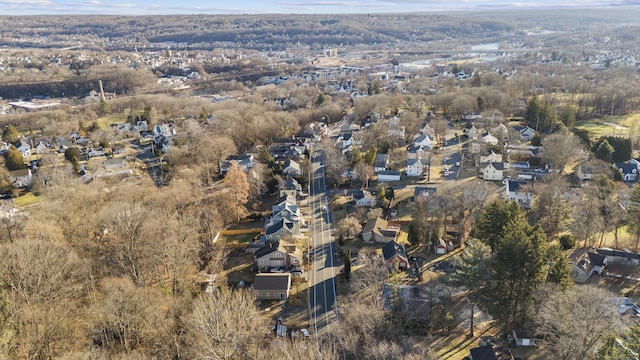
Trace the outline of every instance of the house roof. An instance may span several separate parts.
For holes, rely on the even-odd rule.
[[[386,167],[388,160],[388,154],[377,154],[376,157],[374,165],[376,167]]]
[[[278,250],[278,246],[279,246],[278,242],[268,241],[264,242],[264,246],[257,250],[254,254],[255,258],[257,259],[270,254]]]
[[[507,187],[509,192],[516,192],[520,191],[520,188],[530,183],[526,181],[522,181],[508,180],[507,183]]]
[[[286,291],[290,289],[291,277],[290,279],[291,273],[265,273],[263,274],[256,274],[254,281],[254,290],[262,291],[273,290],[277,290]]]
[[[382,247],[382,251],[384,260],[387,261],[391,259],[395,256],[398,256],[407,259],[407,255],[406,255],[404,247],[398,243],[394,240],[386,244]]]
[[[300,171],[300,164],[292,160],[286,160],[284,164],[283,165],[283,169],[290,167],[298,171]]]
[[[367,198],[372,200],[376,200],[375,199],[372,194],[369,191],[362,189],[355,192],[354,191],[353,197],[356,201],[362,199],[366,197]]]
[[[471,359],[476,360],[514,360],[513,356],[509,350],[501,347],[495,347],[492,344],[470,349],[470,355]]]
[[[407,160],[407,166],[412,166],[418,163],[419,161],[420,163],[420,160],[416,158],[412,158]]]
[[[288,178],[283,182],[282,187],[283,190],[294,190],[301,191],[302,188],[300,184],[294,179]]]
[[[379,217],[378,218],[372,219],[368,221],[367,222],[363,228],[363,233],[367,233],[370,232],[375,229],[387,229],[388,225],[387,221]]]
[[[504,163],[500,162],[491,162],[490,165],[494,167],[497,170],[504,170]]]
[[[10,171],[11,176],[15,178],[20,177],[24,177],[31,176],[31,170],[27,168],[26,169],[22,169]]]
[[[401,172],[396,170],[383,170],[378,172],[378,175],[391,175],[400,176],[401,174]]]
[[[619,169],[624,174],[636,174],[639,168],[635,165],[630,163],[614,163],[613,166]]]
[[[276,222],[267,228],[265,232],[266,235],[274,234],[284,228],[291,232],[293,231],[293,223],[286,220],[287,219],[283,219],[281,220]]]

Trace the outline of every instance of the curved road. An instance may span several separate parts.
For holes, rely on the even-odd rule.
[[[310,199],[313,228],[312,242],[313,250],[313,256],[309,288],[310,320],[317,340],[318,334],[327,331],[326,327],[338,318],[335,310],[336,294],[336,286],[335,277],[336,271],[335,246],[332,235],[332,227],[328,194],[325,184],[324,163],[324,154],[320,151],[314,151],[312,155],[312,170],[310,176]]]

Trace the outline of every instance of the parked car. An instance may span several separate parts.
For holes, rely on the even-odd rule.
[[[307,331],[308,330],[304,328],[300,330],[300,331],[305,338],[309,338],[310,336],[309,332]]]
[[[283,269],[279,268],[272,268],[271,267],[270,272],[275,273],[283,273],[284,271]]]

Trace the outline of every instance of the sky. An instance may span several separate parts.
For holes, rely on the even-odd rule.
[[[441,0],[235,0],[188,0],[184,1],[174,0],[0,0],[0,15],[87,14],[126,15],[175,14],[267,14],[271,13],[288,14],[376,13],[405,12],[470,11],[520,9],[539,8],[584,8],[640,5],[640,0],[528,0],[459,0],[455,1]]]

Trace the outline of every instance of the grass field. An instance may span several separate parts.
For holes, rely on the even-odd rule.
[[[29,192],[24,195],[14,198],[14,203],[16,207],[23,207],[27,206],[32,205],[40,201],[40,197],[35,196],[33,193]]]
[[[592,137],[597,137],[609,135],[618,136],[626,136],[640,125],[640,114],[628,114],[630,115],[610,116],[601,117],[603,118],[578,121],[575,126],[577,129],[589,131]]]

